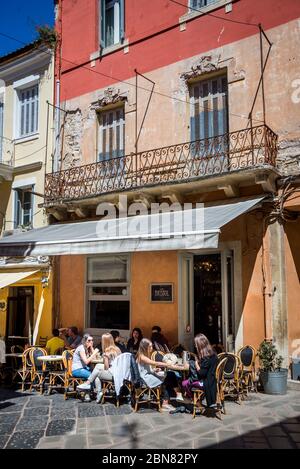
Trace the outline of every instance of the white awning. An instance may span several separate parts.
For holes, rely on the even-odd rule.
[[[3,288],[10,285],[14,284],[27,277],[37,272],[37,270],[33,270],[35,271],[12,272],[4,273],[0,273],[0,288]]]
[[[222,227],[231,221],[254,207],[266,197],[262,196],[232,201],[219,202],[188,210],[123,218],[73,223],[56,224],[3,238],[0,242],[0,256],[40,256],[119,253],[141,251],[186,250],[214,248],[218,247],[219,234]]]

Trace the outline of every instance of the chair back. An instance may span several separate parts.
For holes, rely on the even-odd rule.
[[[126,352],[119,355],[114,359],[112,363],[111,370],[114,380],[115,391],[117,396],[119,396],[121,388],[125,382],[123,381],[131,382],[132,378],[131,373],[131,361],[132,353]]]
[[[214,343],[216,344],[212,344],[212,348],[218,355],[225,352],[225,350],[223,344],[219,343]]]
[[[30,352],[33,348],[31,347],[29,347],[23,351],[22,356],[22,365],[23,371],[28,370],[26,369],[32,368],[32,363],[29,356]]]
[[[239,374],[240,362],[239,357],[236,355],[232,353],[227,353],[225,352],[218,355],[218,359],[221,360],[225,358],[227,359],[224,368],[224,378],[227,379],[232,379],[237,378]]]
[[[228,357],[224,357],[220,359],[219,358],[218,363],[216,369],[215,375],[218,388],[220,387],[224,380],[224,374],[225,368],[227,361]]]
[[[74,351],[72,350],[66,350],[62,353],[62,357],[64,368],[66,372],[69,377],[72,376],[72,366]]]
[[[34,347],[30,349],[29,354],[29,358],[34,372],[43,371],[45,370],[46,364],[45,362],[38,360],[38,357],[45,356],[47,355],[47,351],[45,349],[38,347]]]
[[[45,347],[48,340],[48,336],[44,337],[40,336],[39,339],[39,347]]]
[[[154,351],[151,356],[151,360],[158,362],[163,362],[163,360],[165,353],[162,351]]]
[[[10,351],[11,349],[11,353],[23,353],[24,351],[24,347],[23,347],[19,345],[12,345]]]
[[[246,345],[239,350],[238,355],[239,357],[244,370],[250,370],[254,368],[255,364],[256,355],[257,353],[253,346]]]

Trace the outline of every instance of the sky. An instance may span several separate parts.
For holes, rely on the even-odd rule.
[[[52,26],[54,22],[54,0],[0,0],[0,57],[21,48],[35,40],[37,38],[36,27],[38,25],[43,25],[47,24]],[[18,40],[18,41],[5,37],[1,33],[12,37]]]

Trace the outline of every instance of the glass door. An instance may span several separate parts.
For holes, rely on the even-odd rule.
[[[179,273],[180,277],[179,282],[180,288],[179,292],[180,296],[179,305],[178,341],[187,349],[191,351],[193,350],[194,326],[194,305],[193,290],[194,286],[193,269],[193,254],[182,254],[180,257],[180,264]]]

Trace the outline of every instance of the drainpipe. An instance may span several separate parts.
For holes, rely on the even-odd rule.
[[[56,81],[56,98],[55,119],[55,149],[53,165],[52,171],[56,172],[57,171],[59,170],[59,166],[60,146],[60,81],[58,78]]]

